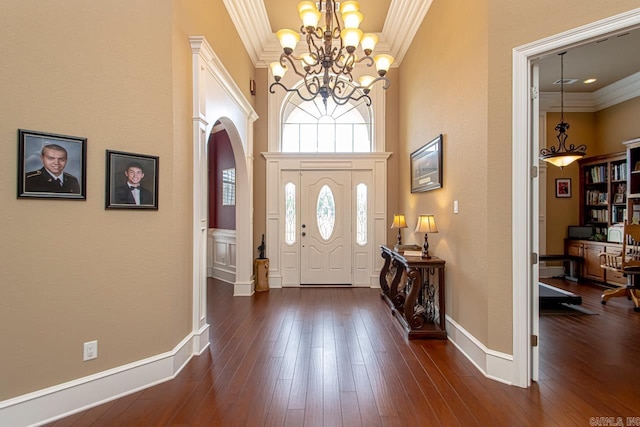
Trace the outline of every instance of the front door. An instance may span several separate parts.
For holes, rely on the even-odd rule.
[[[301,171],[301,193],[300,232],[301,240],[300,281],[301,285],[350,285],[352,281],[352,204],[351,171]]]

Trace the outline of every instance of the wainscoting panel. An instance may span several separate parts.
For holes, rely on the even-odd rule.
[[[221,280],[230,283],[234,283],[236,278],[236,230],[209,229],[207,243],[207,276]]]

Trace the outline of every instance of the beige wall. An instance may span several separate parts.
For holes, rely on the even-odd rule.
[[[400,183],[401,206],[409,215],[431,212],[436,214],[440,233],[430,237],[436,255],[447,260],[447,312],[459,323],[490,349],[512,354],[512,298],[511,237],[512,49],[518,46],[637,7],[636,0],[605,2],[573,0],[544,0],[533,2],[515,2],[508,0],[490,0],[467,2],[460,1],[434,2],[401,67],[400,120],[400,143],[401,167],[408,167],[408,154],[440,131],[445,135],[444,156],[444,189],[422,194],[410,194],[408,182]],[[454,215],[452,211],[452,200],[460,200],[460,214]]]
[[[179,189],[191,187],[191,55],[187,35],[206,35],[240,85],[254,72],[240,43],[228,38],[228,15],[214,15],[214,5],[223,12],[222,1],[199,1],[201,14],[177,1],[161,0],[90,2],[79,0],[24,0],[3,8],[0,19],[3,58],[0,67],[1,119],[0,124],[1,151],[4,167],[0,169],[0,192],[2,244],[0,248],[0,334],[3,350],[0,354],[0,400],[6,399],[172,350],[191,330],[192,245],[191,192]],[[87,201],[16,199],[17,128],[87,137]],[[159,211],[104,210],[106,149],[159,156]],[[99,358],[82,363],[82,342],[98,339]]]
[[[621,142],[640,137],[640,96],[632,99],[597,112],[595,115],[595,126],[599,152],[603,154],[614,152],[625,151],[626,147]]]
[[[400,202],[410,228],[408,243],[423,243],[423,234],[412,231],[419,214],[435,214],[439,233],[429,235],[430,251],[447,262],[447,313],[484,343],[487,339],[487,261],[486,257],[488,241],[487,226],[487,154],[486,150],[487,130],[487,20],[486,1],[470,2],[454,0],[433,3],[400,68],[400,103],[399,112],[400,134],[400,170],[408,172],[410,154],[441,133],[443,134],[443,188],[423,193],[410,193],[409,173],[401,173],[399,185]],[[459,200],[459,214],[453,214],[453,200]]]

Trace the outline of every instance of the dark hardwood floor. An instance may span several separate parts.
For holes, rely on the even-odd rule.
[[[623,298],[613,299],[604,307],[599,302],[601,288],[554,279],[545,281],[582,295],[583,306],[599,314],[541,314],[540,319],[540,380],[527,389],[510,386],[485,378],[450,342],[429,340],[405,341],[376,289],[334,288],[275,289],[249,297],[233,297],[231,285],[211,280],[208,285],[208,304],[211,346],[203,355],[193,358],[176,379],[54,422],[48,426],[437,426],[577,426],[602,425],[608,421],[640,421],[640,409],[640,385],[638,381],[640,354],[640,313],[633,313],[631,302]]]

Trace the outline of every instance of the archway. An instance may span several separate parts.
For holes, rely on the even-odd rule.
[[[203,36],[190,37],[193,66],[193,264],[193,328],[195,352],[201,352],[208,344],[208,325],[206,321],[207,237],[208,224],[207,215],[207,141],[214,124],[219,121],[227,130],[236,162],[236,184],[237,188],[236,209],[237,246],[236,259],[236,279],[234,285],[234,295],[252,295],[254,288],[252,276],[253,196],[252,176],[253,164],[253,122],[258,118],[256,113]]]

